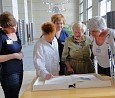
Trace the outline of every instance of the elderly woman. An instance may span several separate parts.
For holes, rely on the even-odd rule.
[[[65,74],[80,74],[93,73],[95,72],[93,63],[90,57],[91,57],[91,53],[90,49],[91,43],[92,42],[90,38],[88,36],[84,35],[85,30],[86,32],[86,28],[85,24],[84,24],[80,22],[74,24],[72,30],[73,28],[74,35],[70,37],[67,38],[65,42],[64,49],[62,55],[62,62],[63,60],[66,64],[67,69],[67,73]]]
[[[89,25],[89,30],[91,34],[94,39],[93,44],[93,54],[97,57],[98,67],[98,73],[100,74],[104,74],[110,76],[110,66],[113,66],[114,68],[115,63],[114,65],[115,61],[115,30],[108,28],[107,27],[105,19],[99,16],[97,16],[93,17],[93,18],[89,20],[88,27]]]

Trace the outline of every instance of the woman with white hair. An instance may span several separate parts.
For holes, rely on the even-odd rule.
[[[91,53],[90,46],[92,41],[91,40],[89,36],[84,35],[85,31],[86,31],[86,27],[85,24],[84,24],[80,22],[76,23],[75,23],[72,28],[73,30],[74,35],[67,38],[65,42],[63,51],[62,56],[62,61],[64,61],[66,65],[66,70],[67,68],[66,73],[67,75],[72,74],[80,74],[93,73],[95,72],[93,63],[91,59]]]
[[[100,74],[104,74],[110,76],[111,76],[110,71],[114,71],[109,68],[115,69],[111,67],[114,67],[115,63],[115,30],[108,28],[106,23],[105,19],[99,16],[96,16],[94,17],[93,18],[89,20],[88,25],[90,33],[94,39],[93,44],[93,49],[92,47],[93,53],[96,56],[98,64],[98,73]]]

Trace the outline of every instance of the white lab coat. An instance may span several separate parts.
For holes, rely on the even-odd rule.
[[[55,76],[59,75],[59,59],[58,46],[57,39],[55,38],[53,39],[52,44],[48,43],[45,39],[44,37],[40,38],[39,38],[34,47],[33,56],[33,60],[37,75],[38,76],[44,78],[46,77],[46,74],[50,73]]]

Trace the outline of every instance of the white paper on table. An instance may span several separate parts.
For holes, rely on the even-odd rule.
[[[59,76],[52,78],[48,80],[45,80],[45,84],[61,84],[73,82],[70,76]]]
[[[82,74],[84,75],[71,75],[72,80],[78,82],[93,81],[102,81],[94,75],[90,74],[92,75],[88,75]]]

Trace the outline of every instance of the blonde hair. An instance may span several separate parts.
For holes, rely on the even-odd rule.
[[[86,25],[85,24],[81,22],[78,22],[73,24],[72,29],[76,28],[80,28],[78,29],[82,30],[82,32],[85,32],[86,30]]]
[[[62,20],[65,25],[65,17],[61,14],[54,14],[53,16],[52,14],[51,21],[54,23]]]

